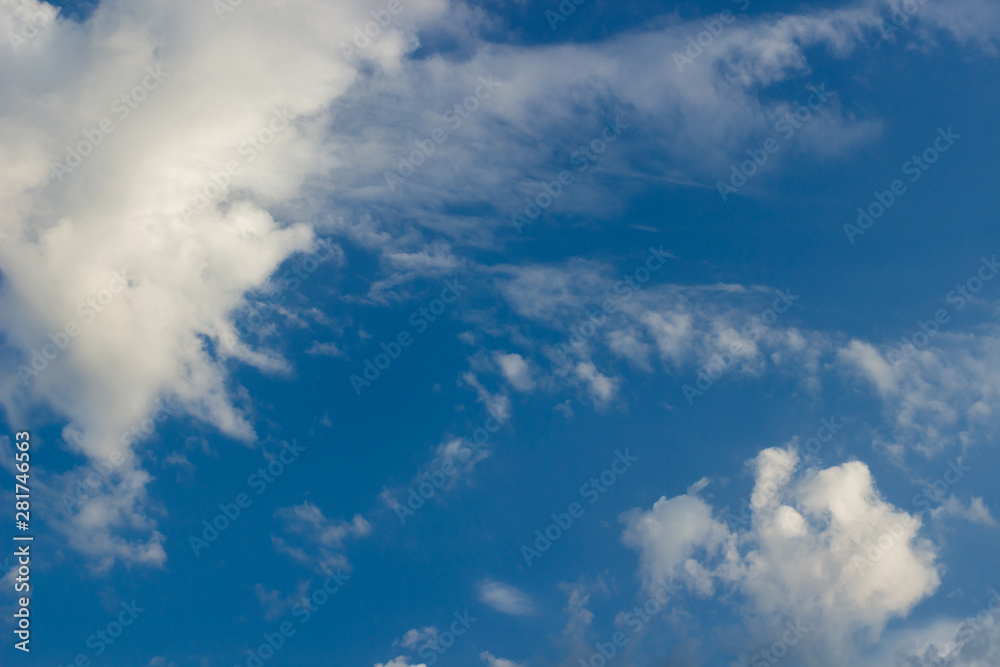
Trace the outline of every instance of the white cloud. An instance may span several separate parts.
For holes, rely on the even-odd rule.
[[[518,663],[505,659],[496,657],[486,650],[480,654],[480,659],[489,667],[525,667],[524,663]]]
[[[709,595],[713,588],[712,577],[693,556],[700,553],[712,557],[725,548],[732,549],[733,538],[725,524],[713,519],[711,507],[695,496],[684,495],[669,499],[660,498],[647,513],[637,509],[621,515],[627,527],[622,539],[624,544],[641,553],[643,571],[649,583],[671,580],[678,577],[685,577],[700,594]]]
[[[479,598],[485,604],[505,614],[519,616],[532,614],[534,610],[534,604],[528,595],[516,588],[503,583],[487,581],[479,584]]]
[[[376,663],[375,667],[427,667],[427,665],[423,663],[418,664],[414,663],[410,663],[410,659],[405,656],[399,656],[386,663]]]
[[[435,627],[430,626],[423,628],[414,628],[406,632],[403,637],[394,644],[398,643],[404,647],[415,651],[419,651],[424,648],[437,643],[438,632]]]
[[[239,7],[220,21],[209,4],[101,2],[85,24],[58,17],[18,54],[7,48],[0,53],[2,112],[0,161],[9,175],[0,186],[5,241],[0,246],[2,332],[5,342],[0,400],[13,417],[45,404],[68,421],[62,437],[73,450],[91,459],[106,459],[118,446],[118,435],[149,412],[158,395],[175,396],[187,412],[234,438],[252,442],[256,436],[225,370],[230,359],[283,373],[288,366],[274,354],[252,350],[238,339],[228,316],[290,256],[314,248],[315,234],[309,223],[291,223],[271,211],[298,193],[306,177],[335,163],[318,138],[330,104],[357,80],[357,68],[346,62],[337,45],[353,38],[353,27],[369,20],[367,3],[295,1],[249,10]],[[86,512],[57,526],[71,534],[70,545],[101,561],[159,564],[166,560],[154,522],[131,512],[131,498],[148,479],[128,452],[123,469],[134,491],[87,505]],[[42,372],[23,385],[16,371],[70,322],[82,329]],[[392,28],[366,54],[390,69],[411,46],[411,31]],[[113,273],[124,268],[128,286],[97,313],[76,306],[106,288]],[[213,189],[212,175],[229,180],[228,193],[186,219],[180,213],[193,205],[197,190]],[[444,0],[415,0],[407,3],[409,23],[441,15]],[[67,159],[66,146],[82,144],[83,161],[69,173],[57,173],[52,163]],[[239,144],[260,131],[274,138],[251,158],[239,152]],[[0,14],[3,35],[19,28],[18,19],[6,10]],[[270,128],[276,109],[288,117],[276,135]],[[146,536],[127,542],[114,535],[129,528]],[[32,14],[43,5],[22,0],[15,4]],[[221,175],[229,161],[241,168],[237,175]],[[122,95],[134,96],[134,110],[119,101]],[[99,129],[103,118],[114,125],[110,134]],[[205,338],[214,342],[214,354],[208,354]]]
[[[593,622],[594,614],[587,606],[591,595],[583,584],[559,584],[562,590],[568,593],[566,606],[564,610],[567,616],[567,622],[562,632],[563,638],[573,647],[585,645],[585,638]]]
[[[299,582],[296,594],[285,595],[276,590],[268,590],[263,584],[257,583],[253,589],[259,603],[265,612],[265,621],[272,621],[284,615],[297,603],[308,602],[310,580],[303,580]]]
[[[276,515],[282,520],[285,530],[300,535],[309,543],[316,546],[318,554],[310,557],[304,549],[289,545],[286,540],[278,537],[271,538],[276,549],[307,565],[313,566],[325,571],[337,568],[349,568],[348,562],[342,551],[347,540],[365,537],[371,533],[373,527],[362,515],[356,515],[351,522],[335,521],[326,518],[318,507],[306,501],[301,505],[278,509]]]
[[[232,437],[252,444],[257,435],[227,368],[234,359],[272,373],[289,372],[283,358],[240,341],[229,318],[287,258],[316,248],[316,230],[347,235],[381,256],[383,275],[372,287],[377,296],[413,277],[440,274],[463,265],[455,246],[489,246],[505,217],[537,190],[540,168],[564,169],[584,127],[599,133],[607,119],[627,110],[643,151],[623,141],[601,158],[604,173],[646,173],[664,181],[711,183],[748,144],[768,131],[771,117],[787,100],[769,98],[761,89],[809,73],[808,48],[824,44],[841,57],[863,43],[880,22],[877,4],[792,15],[762,15],[730,27],[690,71],[678,72],[670,54],[685,47],[692,25],[674,21],[594,43],[529,46],[486,45],[476,36],[492,19],[457,1],[407,0],[405,15],[356,58],[345,58],[339,47],[370,19],[368,2],[296,0],[229,12],[221,22],[207,4],[101,2],[85,25],[58,17],[20,52],[0,51],[2,113],[0,206],[5,211],[0,249],[2,331],[0,401],[15,421],[41,405],[65,419],[64,440],[76,453],[93,460],[109,457],[119,434],[149,412],[157,396],[175,396],[187,412]],[[94,558],[162,565],[165,556],[153,521],[135,512],[129,496],[89,505],[89,514],[59,524],[64,532],[87,523],[69,542]],[[501,83],[491,99],[394,195],[384,186],[384,172],[442,121],[440,109],[469,95],[485,72]],[[76,305],[99,291],[123,267],[129,284],[25,387],[15,373],[54,332],[81,318]],[[995,9],[981,0],[929,5],[917,18],[981,48],[993,47]],[[835,99],[809,126],[825,140],[802,143],[807,150],[846,149],[869,140],[880,128],[876,119],[857,119]],[[591,172],[552,211],[606,214],[620,209],[628,188],[596,187]],[[423,25],[455,38],[463,58],[436,57],[406,60]],[[51,167],[106,119],[113,119],[115,129],[61,181]],[[125,118],[111,106],[146,77],[148,65],[168,73]],[[274,121],[276,111],[289,122],[252,160],[238,146]],[[181,212],[212,187],[212,176],[230,179],[227,193],[186,219]],[[611,395],[610,375],[584,366],[588,389],[597,397]],[[504,214],[445,215],[450,204],[470,202]],[[149,481],[131,455],[125,469],[134,490]],[[20,28],[15,11],[0,14],[3,35]],[[31,0],[7,0],[5,6],[35,13],[42,5]],[[555,304],[575,287],[563,282],[546,291]],[[642,347],[620,343],[617,349],[640,359]],[[143,534],[128,543],[114,536],[128,528]],[[229,161],[238,162],[239,174],[220,176]]]
[[[534,389],[535,385],[530,365],[520,354],[514,353],[496,353],[495,359],[500,368],[502,373],[505,378],[516,390],[524,392],[529,392]]]
[[[841,349],[838,353],[839,358],[844,362],[854,365],[861,373],[871,381],[882,395],[890,394],[896,391],[897,387],[895,374],[892,367],[871,344],[854,340],[845,348]]]
[[[933,620],[923,626],[902,628],[886,634],[884,641],[871,654],[871,658],[865,663],[874,667],[990,667],[1000,663],[1000,623],[996,617],[1000,607],[1000,592],[991,587],[984,597],[989,597],[982,608],[963,619],[942,617]]]
[[[916,20],[924,22],[925,26],[936,28],[946,31],[960,43],[966,45],[973,45],[992,55],[998,54],[998,27],[1000,27],[1000,7],[995,3],[988,0],[964,0],[960,2],[949,2],[945,0],[932,0],[922,4],[916,15]],[[932,39],[934,35],[924,35],[924,39]]]
[[[473,372],[465,372],[462,376],[463,381],[477,392],[477,400],[483,404],[487,412],[499,422],[504,423],[510,419],[511,411],[510,399],[505,392],[492,393],[487,389]]]
[[[552,390],[570,384],[579,385],[596,405],[605,405],[615,397],[623,384],[619,370],[622,357],[635,369],[645,372],[663,371],[684,378],[687,385],[704,388],[702,376],[710,370],[715,382],[725,378],[756,377],[773,370],[795,378],[807,393],[818,391],[824,358],[834,349],[829,335],[795,328],[793,318],[797,317],[779,295],[788,291],[728,284],[686,286],[649,282],[640,290],[626,290],[618,272],[609,265],[594,261],[571,260],[557,265],[505,267],[499,273],[497,288],[516,313],[541,326],[533,328],[535,338],[527,342],[548,357],[551,364],[550,377],[536,365],[534,376],[541,388]],[[555,340],[540,333],[544,326],[557,336]],[[775,302],[784,313],[772,319]],[[791,294],[792,306],[799,296]]]
[[[902,445],[930,456],[949,448],[964,449],[974,444],[989,442],[1000,422],[1000,332],[992,326],[978,333],[938,333],[929,344],[919,349],[912,346],[877,348],[871,344],[853,341],[837,354],[844,367],[870,381],[878,393],[890,427],[886,437],[890,445]]]
[[[671,577],[681,581],[699,595],[710,596],[718,585],[730,588],[745,599],[745,623],[762,641],[788,618],[809,628],[810,639],[789,650],[789,654],[809,665],[846,665],[877,639],[890,619],[907,616],[917,603],[935,591],[940,583],[933,545],[917,535],[921,521],[881,500],[866,465],[856,461],[824,469],[798,471],[798,456],[793,449],[766,449],[754,461],[756,480],[751,500],[753,512],[748,531],[736,533],[713,515],[712,508],[699,498],[688,495],[659,500],[649,511],[633,510],[623,515],[625,544],[639,552],[642,576],[650,588]],[[892,534],[892,545],[875,561],[865,559],[865,549]]]
[[[950,517],[962,519],[970,522],[992,527],[997,525],[989,510],[985,505],[982,497],[972,497],[967,505],[963,505],[959,499],[952,495],[947,498],[937,507],[931,510],[931,516],[936,520],[944,520]]]
[[[450,489],[460,480],[471,473],[477,464],[490,456],[491,450],[487,447],[471,448],[469,443],[462,439],[452,439],[438,445],[435,455],[427,466],[427,471],[439,471],[453,468],[456,472],[443,484],[442,488]]]
[[[576,377],[583,381],[595,404],[599,406],[607,404],[614,396],[617,391],[619,383],[618,379],[607,377],[601,373],[592,362],[579,362],[576,366],[575,371]]]
[[[316,356],[323,356],[347,358],[347,356],[335,343],[321,343],[317,341],[314,341],[311,346],[305,353]]]

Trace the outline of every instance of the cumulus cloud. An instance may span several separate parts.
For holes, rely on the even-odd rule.
[[[669,499],[660,498],[647,513],[637,509],[622,516],[627,525],[622,541],[628,546],[640,551],[644,575],[649,582],[668,581],[683,575],[700,594],[711,595],[713,588],[713,576],[694,555],[713,556],[723,549],[732,549],[733,538],[725,524],[712,518],[712,508],[695,496],[684,495]]]
[[[255,432],[230,383],[224,365],[235,359],[270,372],[287,372],[287,364],[271,352],[253,350],[241,340],[227,317],[290,256],[316,247],[312,224],[281,218],[275,207],[298,193],[308,175],[329,167],[332,161],[318,136],[332,102],[357,79],[357,65],[348,64],[337,45],[369,18],[367,4],[296,1],[248,11],[243,7],[219,19],[211,5],[188,2],[101,2],[84,25],[59,16],[18,53],[4,48],[0,60],[4,72],[0,161],[9,177],[0,188],[5,240],[0,246],[2,332],[5,342],[0,398],[10,415],[22,415],[42,404],[66,419],[63,438],[79,455],[106,460],[118,447],[118,435],[150,411],[158,395],[175,396],[187,412],[232,437],[252,443]],[[131,562],[162,563],[165,557],[153,522],[134,512],[134,497],[148,480],[126,449],[122,473],[134,490],[90,504],[66,525],[86,523],[88,539],[77,533],[75,546],[92,555]],[[412,30],[392,28],[366,56],[390,69],[412,46]],[[444,11],[443,1],[415,0],[407,4],[411,22]],[[42,357],[52,333],[61,341],[68,331],[72,337],[56,354]],[[146,532],[148,538],[124,543],[116,534],[128,528]],[[32,14],[44,5],[22,0],[4,4]],[[19,27],[13,12],[0,15],[4,35]]]
[[[708,597],[719,585],[742,596],[748,632],[764,641],[788,619],[807,627],[811,638],[790,649],[789,654],[809,665],[846,665],[877,640],[890,619],[908,616],[916,604],[936,590],[940,581],[934,546],[918,535],[920,520],[882,500],[866,465],[856,461],[824,469],[801,470],[795,450],[773,448],[762,451],[754,460],[755,484],[751,498],[752,515],[748,531],[733,531],[702,498],[686,494],[671,499],[661,498],[650,510],[633,510],[623,515],[623,543],[639,552],[642,576],[650,588],[669,579],[682,581],[695,594]],[[876,559],[865,558],[866,550],[876,543],[885,546],[888,538],[892,544]]]
[[[670,20],[597,43],[532,46],[487,44],[479,36],[490,17],[457,1],[408,0],[404,15],[361,52],[346,55],[342,47],[370,17],[368,3],[296,0],[254,8],[239,6],[221,17],[206,3],[108,0],[83,24],[58,16],[18,52],[2,50],[0,92],[3,240],[0,246],[2,333],[0,401],[15,420],[40,407],[60,415],[66,445],[85,459],[107,459],[115,450],[118,435],[149,412],[158,396],[174,396],[188,413],[233,438],[253,444],[256,435],[250,412],[226,369],[235,360],[274,374],[291,371],[284,358],[241,339],[230,317],[291,256],[316,249],[318,233],[346,236],[378,256],[381,273],[368,298],[388,302],[391,291],[417,276],[442,275],[465,265],[455,248],[491,246],[500,226],[540,187],[536,173],[567,168],[574,149],[613,123],[628,124],[637,140],[630,149],[625,136],[601,158],[600,171],[625,177],[638,172],[666,181],[709,185],[750,140],[763,136],[790,99],[764,89],[810,73],[807,50],[822,45],[839,57],[863,45],[881,20],[877,3],[790,16],[762,15],[729,27],[712,50],[681,73],[670,56],[684,47],[692,25]],[[87,523],[72,544],[96,558],[159,564],[166,558],[154,522],[136,508],[148,478],[128,449],[121,474],[131,490],[64,522],[64,530]],[[968,0],[923,10],[917,19],[933,33],[943,30],[979,48],[992,48],[994,10],[982,0]],[[803,151],[848,150],[878,134],[878,119],[858,118],[836,98],[811,123],[824,141],[802,141]],[[558,201],[552,212],[615,212],[629,189],[620,182],[601,187],[582,187]],[[455,137],[394,191],[387,188],[386,177],[439,125]],[[459,56],[409,58],[423,30],[457,37]],[[492,91],[474,117],[454,128],[443,114],[486,83]],[[34,0],[5,0],[0,29],[5,35],[44,5]],[[597,399],[611,395],[611,377],[584,365],[580,378]],[[621,339],[616,349],[640,359],[644,347]],[[656,344],[669,351],[670,326],[683,334],[683,321],[665,320],[667,336]],[[65,350],[51,347],[71,323],[77,327]],[[471,202],[488,215],[457,214]],[[123,542],[117,534],[133,528],[141,537]],[[594,169],[576,182],[593,184]]]

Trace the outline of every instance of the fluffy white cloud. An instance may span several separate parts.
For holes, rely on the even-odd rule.
[[[809,72],[806,49],[823,44],[840,56],[863,43],[880,21],[877,4],[788,16],[759,16],[729,27],[710,51],[681,73],[670,55],[685,46],[693,25],[676,21],[591,44],[488,46],[476,36],[492,19],[456,1],[407,0],[404,13],[366,49],[346,57],[342,48],[370,18],[368,2],[295,0],[217,15],[211,3],[108,0],[83,24],[57,17],[18,51],[0,50],[0,143],[2,228],[0,307],[3,311],[0,400],[15,421],[42,405],[65,419],[65,442],[85,459],[106,459],[118,449],[119,435],[150,411],[158,395],[175,396],[187,412],[234,438],[253,443],[255,430],[225,368],[234,359],[276,374],[290,370],[278,354],[252,348],[238,337],[229,317],[289,256],[316,248],[316,231],[344,234],[380,255],[385,276],[374,284],[370,298],[380,299],[412,276],[440,275],[463,265],[454,245],[489,246],[498,225],[537,192],[540,167],[561,171],[583,138],[565,127],[601,132],[626,110],[647,151],[641,154],[621,143],[601,157],[601,169],[629,173],[637,169],[672,182],[712,182],[789,104],[760,94],[763,87]],[[87,523],[71,543],[92,556],[160,564],[165,558],[154,524],[137,507],[148,479],[126,446],[121,474],[131,489],[61,524],[65,530]],[[414,150],[413,140],[447,124],[440,111],[464,100],[481,85],[480,76],[494,82],[490,98],[419,171],[391,192],[384,175]],[[814,152],[856,146],[878,131],[878,120],[857,120],[834,98],[800,135],[803,147]],[[986,49],[995,41],[988,2],[968,0],[921,11],[918,21]],[[606,213],[620,208],[624,191],[579,186],[552,210]],[[462,57],[407,58],[425,27],[456,37]],[[17,31],[21,17],[43,7],[33,0],[4,0],[0,33]],[[53,333],[79,323],[80,332],[49,360],[39,356]],[[583,380],[596,397],[610,396],[611,378],[585,365]],[[448,204],[472,200],[502,215],[445,215]],[[103,296],[112,279],[125,286],[99,308],[78,305]],[[23,384],[15,369],[32,363],[46,368]],[[640,359],[643,346],[621,342],[616,349]],[[115,535],[133,528],[145,536],[124,543]],[[656,340],[660,350],[670,350],[669,339]]]
[[[271,372],[286,372],[287,364],[273,354],[253,350],[239,340],[228,316],[291,255],[316,247],[311,224],[291,221],[274,212],[280,203],[298,194],[306,177],[334,163],[319,137],[330,103],[356,82],[358,65],[347,62],[337,45],[353,38],[353,27],[370,19],[366,2],[327,3],[299,0],[249,10],[238,8],[220,20],[211,4],[113,1],[100,3],[86,25],[58,17],[18,52],[8,48],[0,52],[2,112],[0,161],[9,175],[0,186],[4,240],[0,247],[2,331],[5,342],[0,400],[15,420],[43,404],[68,420],[62,437],[79,455],[104,461],[118,451],[125,459],[120,470],[130,489],[87,504],[78,516],[58,525],[71,533],[71,545],[95,557],[156,564],[166,558],[153,522],[135,508],[148,479],[118,437],[151,410],[158,395],[175,396],[187,412],[235,438],[253,442],[255,430],[234,397],[224,366],[233,358]],[[365,54],[389,69],[412,47],[412,25],[443,13],[444,0],[415,0],[407,3],[409,28],[390,28]],[[6,0],[0,23],[3,34],[20,29],[19,13],[39,11],[42,3]],[[72,337],[46,361],[50,332],[63,342],[68,324]],[[116,535],[129,529],[147,536],[127,543]]]
[[[636,509],[621,516],[627,527],[623,537],[624,544],[640,552],[643,572],[649,583],[668,581],[678,577],[685,577],[701,594],[710,595],[713,588],[712,576],[693,555],[714,556],[721,550],[731,550],[733,539],[726,525],[712,518],[712,508],[696,496],[683,495],[669,499],[661,497],[648,512]]]
[[[731,589],[743,597],[748,630],[763,641],[788,619],[808,627],[809,639],[792,647],[788,653],[809,666],[848,664],[878,637],[890,619],[907,616],[918,602],[934,592],[940,583],[934,546],[918,536],[921,521],[881,499],[866,465],[856,461],[820,470],[798,470],[798,455],[792,448],[763,450],[754,461],[756,479],[750,503],[753,511],[747,531],[733,532],[702,499],[687,494],[670,499],[662,498],[649,511],[633,510],[621,516],[626,525],[623,542],[639,552],[642,575],[650,588],[665,579],[678,579],[699,595],[711,595],[718,584]],[[866,550],[879,543],[883,548],[878,559],[867,559]]]
[[[495,357],[496,361],[499,366],[504,377],[517,391],[528,392],[535,388],[535,382],[532,376],[532,371],[529,363],[520,354],[514,353],[497,353]]]

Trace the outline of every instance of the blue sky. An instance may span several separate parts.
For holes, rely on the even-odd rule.
[[[365,667],[590,665],[983,666],[1000,663],[996,435],[1000,422],[1000,298],[996,119],[1000,9],[988,0],[659,3],[403,0],[395,2],[100,2],[57,5],[15,0],[2,3],[3,220],[0,225],[0,446],[6,483],[2,665],[352,665]],[[14,647],[14,433],[31,432],[31,652]],[[860,234],[859,207],[875,218]]]

